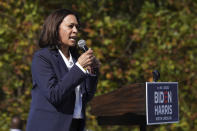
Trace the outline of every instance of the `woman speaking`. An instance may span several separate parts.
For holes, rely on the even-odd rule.
[[[79,55],[76,46],[77,36],[79,29],[79,19],[76,13],[66,9],[59,9],[54,12],[48,16],[44,23],[39,42],[40,49],[35,53],[33,58],[32,65],[32,79],[33,83],[32,94],[32,100],[26,128],[27,131],[83,131],[85,127],[85,110],[87,102],[92,99],[96,90],[98,79],[98,75],[99,63],[93,54],[93,50],[89,49],[81,55]],[[97,69],[96,73],[92,74],[94,72],[93,69]]]

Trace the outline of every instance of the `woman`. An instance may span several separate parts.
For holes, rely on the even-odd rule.
[[[85,126],[85,108],[87,103],[93,96],[96,90],[97,83],[98,77],[98,72],[95,74],[91,74],[93,68],[98,69],[99,63],[93,54],[93,51],[90,49],[84,53],[80,57],[77,53],[76,42],[79,29],[79,20],[77,16],[74,12],[64,9],[59,9],[49,15],[44,24],[39,43],[41,49],[35,53],[33,58],[32,65],[32,82],[33,80],[32,99],[31,106],[27,124],[27,131],[83,131]]]

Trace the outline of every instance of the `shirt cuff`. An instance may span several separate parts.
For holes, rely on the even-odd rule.
[[[77,62],[76,61],[76,65],[86,74],[86,70]]]
[[[96,74],[92,74],[87,70],[85,70],[78,62],[74,63],[86,74],[87,74],[91,76],[96,76]]]

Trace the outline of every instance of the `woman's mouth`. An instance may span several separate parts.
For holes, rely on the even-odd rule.
[[[69,39],[75,42],[77,40],[77,36],[70,36]]]

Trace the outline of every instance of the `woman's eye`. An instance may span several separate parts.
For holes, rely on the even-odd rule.
[[[76,25],[76,27],[79,31],[80,30],[80,26],[78,25]]]
[[[70,25],[67,27],[72,28],[73,28],[74,25]]]
[[[78,31],[80,28],[80,26],[78,25],[69,25],[68,27],[71,29],[75,26]]]

